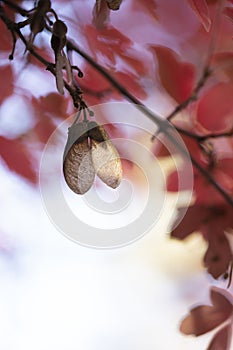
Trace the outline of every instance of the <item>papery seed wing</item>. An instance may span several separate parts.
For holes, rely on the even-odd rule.
[[[93,166],[91,154],[90,149],[88,144],[87,123],[83,122],[74,125],[68,129],[69,131],[67,143],[65,147],[63,161],[63,171],[66,183],[72,191],[78,194],[84,194],[89,190],[93,183],[95,175],[95,171]]]
[[[118,153],[115,147],[111,141],[107,133],[103,127],[99,125],[94,122],[89,122],[88,126],[91,148],[92,159],[94,168],[99,178],[107,185],[113,188],[118,187],[122,179],[122,170],[121,161]]]

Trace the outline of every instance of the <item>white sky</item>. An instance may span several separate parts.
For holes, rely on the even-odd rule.
[[[207,282],[199,266],[200,253],[195,253],[201,242],[197,237],[186,246],[168,241],[165,232],[165,222],[160,231],[150,233],[132,245],[115,250],[105,251],[86,248],[72,242],[60,234],[53,226],[45,213],[38,193],[13,175],[11,175],[1,165],[1,198],[5,198],[1,210],[1,230],[5,244],[5,251],[0,258],[0,334],[0,348],[6,350],[52,349],[65,350],[94,350],[121,349],[125,350],[184,349],[204,349],[208,338],[194,339],[182,336],[177,330],[179,322],[191,304],[198,301],[207,299],[206,290]],[[193,253],[192,260],[188,257]]]

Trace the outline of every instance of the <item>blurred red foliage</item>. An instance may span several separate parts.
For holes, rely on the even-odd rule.
[[[158,46],[151,46],[151,50],[155,53],[158,60],[159,75],[162,86],[167,90],[168,94],[174,98],[178,103],[180,103],[187,99],[191,94],[193,90],[194,86],[195,74],[195,67],[191,64],[186,62],[182,62],[180,58],[174,51],[169,48]]]
[[[0,105],[2,104],[5,99],[11,95],[12,95],[14,86],[13,83],[13,73],[11,65],[7,65],[3,66],[0,66],[0,73],[1,81],[5,83],[0,84]]]
[[[67,15],[61,6],[59,17],[64,18],[74,40],[83,47],[93,59],[104,67],[106,71],[136,97],[144,102],[149,97],[151,102],[157,92],[169,96],[165,110],[169,112],[190,97],[189,106],[183,114],[178,114],[170,121],[185,132],[180,134],[190,154],[198,163],[226,193],[229,197],[233,198],[233,137],[231,133],[233,126],[233,58],[232,44],[233,20],[232,0],[224,1],[223,14],[220,14],[221,24],[215,23],[216,9],[220,2],[216,0],[189,0],[176,3],[172,0],[135,1],[123,2],[119,11],[109,11],[105,0],[100,0],[94,5],[93,13],[88,16],[89,20],[78,23],[78,5],[66,1],[66,6],[70,6]],[[227,272],[232,259],[229,235],[233,226],[232,208],[212,185],[198,170],[194,168],[194,192],[193,205],[189,207],[183,221],[173,229],[171,236],[181,239],[198,230],[209,244],[204,258],[204,264],[208,271],[215,279]],[[38,165],[33,154],[30,141],[43,146],[55,128],[57,121],[66,118],[70,96],[64,97],[52,91],[54,84],[42,97],[38,86],[38,96],[28,89],[26,93],[32,112],[32,125],[25,135],[17,135],[13,140],[5,136],[0,136],[0,155],[10,169],[33,183],[37,183],[37,171]],[[201,335],[220,325],[232,316],[232,302],[230,297],[217,290],[211,290],[212,306],[200,306],[192,309],[190,315],[181,323],[181,331],[187,334]],[[17,78],[22,73],[15,62],[21,53],[29,71],[32,66],[45,71],[46,67],[30,54],[23,56],[24,47],[19,47],[15,60],[9,64],[6,60],[6,54],[10,54],[12,46],[12,35],[0,20],[0,53],[4,55],[0,68],[0,104],[13,94],[18,92],[22,86],[17,86]],[[83,78],[75,78],[76,82],[83,91],[84,99],[88,106],[125,98],[101,74],[87,62],[82,60],[80,64],[84,74]],[[209,346],[209,350],[228,350],[231,329],[226,325],[217,332]],[[35,44],[35,51],[53,65],[54,61],[48,38],[38,33]],[[206,61],[210,62],[210,78],[204,81],[198,95],[191,98],[196,85],[201,76]],[[178,191],[178,172],[174,171],[167,177],[167,191]],[[169,156],[167,149],[159,143],[153,152],[160,157]],[[109,124],[108,129],[112,136],[118,136],[125,132]],[[7,14],[11,19],[15,19],[15,10],[4,5]],[[132,164],[124,160],[124,167],[128,172],[132,168]],[[185,178],[187,168],[179,169]],[[185,180],[181,189],[187,189]],[[212,37],[216,27],[217,37]],[[215,47],[209,51],[210,42]],[[48,74],[48,82],[54,79]],[[70,13],[74,13],[74,18],[70,18]],[[20,0],[12,3],[21,4]],[[107,115],[104,120],[109,121]],[[75,55],[73,51],[71,58]]]
[[[38,178],[37,173],[35,166],[36,163],[27,145],[23,140],[19,138],[15,139],[9,139],[5,137],[0,136],[0,154],[3,159],[9,168],[11,170],[17,173],[33,183],[37,183]]]

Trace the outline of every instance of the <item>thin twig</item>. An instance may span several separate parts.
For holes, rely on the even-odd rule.
[[[79,54],[87,61],[97,70],[124,96],[131,102],[134,104],[137,109],[138,109],[148,117],[158,126],[159,130],[165,134],[173,144],[187,159],[191,159],[192,164],[196,167],[201,174],[209,181],[218,192],[225,198],[226,202],[233,206],[233,199],[224,190],[214,179],[207,170],[203,168],[193,157],[189,155],[188,151],[180,144],[172,134],[174,127],[165,119],[163,119],[154,113],[147,107],[143,104],[117,81],[101,66],[75,44],[69,40],[67,40],[67,49],[74,51]],[[28,46],[28,42],[27,41],[21,32],[10,19],[6,17],[3,11],[0,11],[0,17],[9,29],[9,23],[12,23],[12,28],[22,41],[30,53],[43,64],[45,65],[46,69],[50,71],[55,77],[56,75],[54,65],[49,62],[36,52],[33,48]],[[70,94],[74,102],[74,106],[80,105],[80,103],[84,103],[80,96],[72,87],[64,81],[64,85],[67,90]]]
[[[27,49],[30,53],[32,55],[45,66],[47,70],[51,72],[55,77],[56,75],[56,71],[54,67],[54,64],[50,62],[45,59],[39,54],[34,49],[31,45],[29,45],[23,34],[21,32],[19,28],[17,28],[17,25],[8,18],[7,18],[3,12],[4,11],[0,11],[0,17],[10,31],[16,33],[18,36],[22,41]],[[70,94],[73,100],[74,105],[77,109],[78,108],[80,104],[80,102],[82,102],[81,92],[75,88],[72,88],[64,79],[64,85],[66,89]]]
[[[68,40],[67,43],[69,49],[74,51],[81,55],[84,58],[96,69],[119,91],[131,102],[134,103],[135,107],[141,111],[149,117],[152,121],[156,123],[161,132],[162,132],[166,135],[176,148],[178,148],[181,153],[187,157],[191,157],[190,158],[193,164],[204,177],[216,188],[230,205],[233,206],[233,200],[224,190],[212,177],[208,171],[203,168],[195,159],[187,153],[183,146],[178,143],[172,136],[169,132],[171,128],[170,124],[167,124],[167,119],[162,119],[152,112],[143,104],[136,98],[132,95],[118,82],[102,67],[88,55],[84,52],[76,45],[72,42]]]
[[[212,33],[210,37],[210,41],[204,66],[201,76],[191,96],[188,98],[183,102],[177,106],[174,110],[167,118],[169,121],[177,114],[186,108],[190,103],[194,101],[198,98],[198,94],[211,74],[210,64],[213,53],[214,53],[216,40],[217,40],[218,32],[222,10],[223,4],[224,4],[224,0],[220,0],[217,6],[215,14],[215,18],[213,22],[213,26]]]
[[[198,135],[190,131],[179,127],[175,127],[178,132],[196,140],[199,142],[202,142],[208,139],[213,138],[231,137],[233,136],[233,128],[228,131],[220,133],[209,133],[205,135]]]
[[[6,4],[8,6],[14,10],[18,13],[25,17],[28,17],[29,15],[29,11],[28,11],[24,9],[18,5],[10,1],[6,0],[2,0],[2,2]]]

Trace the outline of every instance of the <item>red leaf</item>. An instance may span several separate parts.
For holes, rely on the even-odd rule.
[[[227,271],[229,265],[232,260],[232,254],[229,242],[222,230],[218,231],[215,227],[215,220],[213,223],[209,223],[208,227],[208,231],[209,245],[204,257],[204,263],[206,268],[207,266],[207,271],[216,279],[222,275]]]
[[[84,79],[80,81],[80,86],[85,94],[85,100],[87,95],[89,104],[95,105],[106,100],[106,98],[113,97],[117,99],[122,98],[122,96],[120,93],[113,89],[112,85],[97,71],[93,68],[87,67],[87,69],[84,69],[85,75]],[[113,71],[109,73],[118,81],[123,84],[125,88],[130,90],[132,92],[139,98],[144,99],[147,95],[139,81],[139,77],[130,72],[116,72],[115,75]]]
[[[180,326],[180,331],[185,334],[189,335],[192,334],[198,336],[206,333],[212,330],[227,320],[232,314],[233,309],[231,303],[227,297],[226,297],[217,290],[211,289],[211,299],[213,306],[209,306],[203,305],[195,307],[191,309],[190,313],[182,322]]]
[[[206,216],[206,208],[202,206],[198,206],[194,205],[187,208],[179,208],[177,221],[173,223],[173,227],[175,227],[172,232],[172,237],[178,238],[179,239],[183,239],[195,231],[199,230]],[[185,211],[186,213],[184,217],[177,227],[176,228],[176,224],[179,219],[183,214]]]
[[[139,51],[133,48],[133,44],[131,40],[126,36],[115,28],[111,26],[104,27],[102,30],[98,30],[90,25],[86,25],[85,28],[85,36],[87,39],[94,58],[100,61],[100,63],[110,67],[112,70],[116,70],[117,57],[121,58],[123,64],[130,67],[131,71],[133,69],[139,76],[144,75],[148,75],[148,70],[147,65],[145,59]],[[118,71],[122,67],[117,67]]]
[[[224,233],[225,230],[229,230],[229,228],[233,228],[233,219],[231,206],[223,205],[219,206],[215,205],[210,206],[200,205],[196,203],[193,206],[189,207],[182,221],[180,223],[180,216],[184,214],[187,208],[180,208],[178,212],[178,219],[173,224],[171,236],[182,240],[195,231],[200,231],[208,243],[208,248],[204,257],[204,264],[210,274],[215,278],[217,278],[226,272],[232,259],[232,254],[229,242]],[[176,228],[177,222],[179,222],[178,226]]]
[[[166,157],[171,156],[171,155],[167,147],[166,148],[163,142],[162,142],[158,139],[157,138],[154,142],[153,147],[153,155],[154,153],[156,157]],[[170,191],[172,191],[171,189]]]
[[[182,183],[180,184],[178,180],[178,174],[177,170],[173,171],[172,173],[168,175],[166,183],[167,190],[169,191],[176,192],[182,189],[186,190],[190,190],[189,186],[190,182],[188,178],[187,179],[187,183],[185,182],[186,178],[186,174],[189,169],[185,167],[185,163],[184,162],[184,166],[179,169],[179,175],[182,175]],[[197,161],[202,165],[203,165],[203,159],[200,148],[195,140],[183,135],[182,138],[188,151],[190,155],[194,156]],[[194,175],[194,185],[195,183],[195,168],[193,169]]]
[[[214,177],[217,183],[219,183],[225,190],[227,192],[231,195],[233,195],[233,158],[225,158],[218,160],[216,163],[214,174]]]
[[[67,111],[68,101],[69,100],[57,93],[50,93],[45,96],[41,96],[38,100],[34,100],[35,106],[38,112],[39,110],[40,117],[41,119],[41,113],[48,115],[51,115],[56,117],[65,118],[67,115]]]
[[[144,89],[142,85],[140,84],[139,77],[128,71],[129,72],[117,72],[115,76],[116,80],[120,82],[121,84],[138,98],[141,99],[145,99],[147,96],[147,94]]]
[[[110,10],[107,4],[106,0],[96,0],[96,2],[93,9],[93,20],[92,22],[94,26],[98,29],[102,29],[105,27],[109,20],[109,16]]]
[[[203,205],[207,205],[205,206],[211,205],[214,203],[217,205],[225,203],[225,199],[223,197],[213,186],[213,185],[208,182],[202,175],[198,173],[199,174],[196,173],[194,180],[194,195],[196,200],[196,204]]]
[[[33,129],[33,130],[36,134],[36,135],[40,142],[45,143],[46,143],[56,127],[53,122],[52,119],[45,116],[44,117],[40,119]]]
[[[213,186],[213,185],[196,170],[194,172],[194,185],[193,189],[196,200],[196,204],[209,205],[211,206],[213,202],[217,205],[222,204],[226,201],[221,194]],[[213,168],[206,167],[206,170],[217,183],[220,184],[223,189],[231,196],[233,193],[233,162],[232,158],[225,158],[216,161]]]
[[[96,70],[88,65],[84,65],[86,66],[82,68],[85,74],[84,78],[79,80],[79,85],[82,90],[85,94],[85,100],[87,100],[89,105],[95,105],[104,101],[106,97],[110,97],[109,96],[112,92],[112,87],[108,81]]]
[[[232,333],[232,329],[231,325],[226,325],[226,326],[220,329],[214,336],[210,344],[209,345],[207,350],[230,350],[231,341]]]
[[[209,32],[211,26],[211,22],[208,5],[207,6],[206,0],[188,0],[190,4],[191,7],[199,19],[206,31]]]
[[[39,47],[35,47],[35,51],[40,55],[46,60],[49,62],[54,62],[54,57],[51,50],[48,50],[48,47],[44,45],[44,46]],[[42,63],[37,59],[28,51],[27,54],[27,59],[28,63],[29,63],[43,69],[45,68],[44,64]]]
[[[233,84],[229,83],[220,83],[207,91],[201,99],[198,105],[197,112],[197,121],[206,129],[212,132],[219,132],[228,131],[232,126],[233,97]]]
[[[184,165],[181,169],[173,171],[168,177],[166,183],[167,191],[172,192],[185,191],[189,191],[193,189],[191,186],[190,177],[190,173],[191,171],[189,166],[185,166],[185,163]]]
[[[10,170],[15,172],[33,183],[37,183],[37,176],[32,157],[28,149],[21,139],[8,139],[4,137],[0,136],[0,154],[3,159],[6,163]]]
[[[132,44],[131,40],[125,36],[119,31],[115,28],[111,26],[106,27],[101,30],[97,30],[92,25],[86,25],[84,29],[85,33],[85,37],[87,38],[89,45],[90,49],[91,49],[95,59],[97,59],[99,52],[101,56],[107,58],[110,64],[113,66],[116,64],[115,56],[121,52],[127,51],[127,50]]]
[[[172,50],[168,48],[160,46],[151,46],[152,52],[156,55],[158,62],[160,79],[163,86],[172,97],[179,103],[183,102],[186,99],[192,94],[193,86],[194,86],[195,72],[194,66],[190,63],[182,62],[179,56]]]
[[[9,51],[10,54],[11,48],[12,50],[13,42],[12,37],[9,30],[8,30],[5,25],[1,20],[0,23],[0,31],[1,35],[0,46],[0,51]]]
[[[13,93],[13,74],[11,65],[8,65],[4,66],[0,66],[0,72],[1,82],[5,82],[3,83],[0,84],[0,104],[9,96]]]
[[[216,53],[213,57],[212,60],[212,66],[215,73],[216,74],[220,75],[220,78],[224,79],[224,81],[231,80],[232,84],[233,82],[233,52],[229,51],[225,52]]]
[[[232,22],[233,20],[233,8],[231,7],[226,7],[223,12]]]
[[[153,19],[158,20],[157,11],[157,6],[155,1],[153,0],[143,0],[145,1],[138,0],[134,0],[133,3],[133,7],[137,10],[138,10],[143,13],[146,13],[152,17]]]

